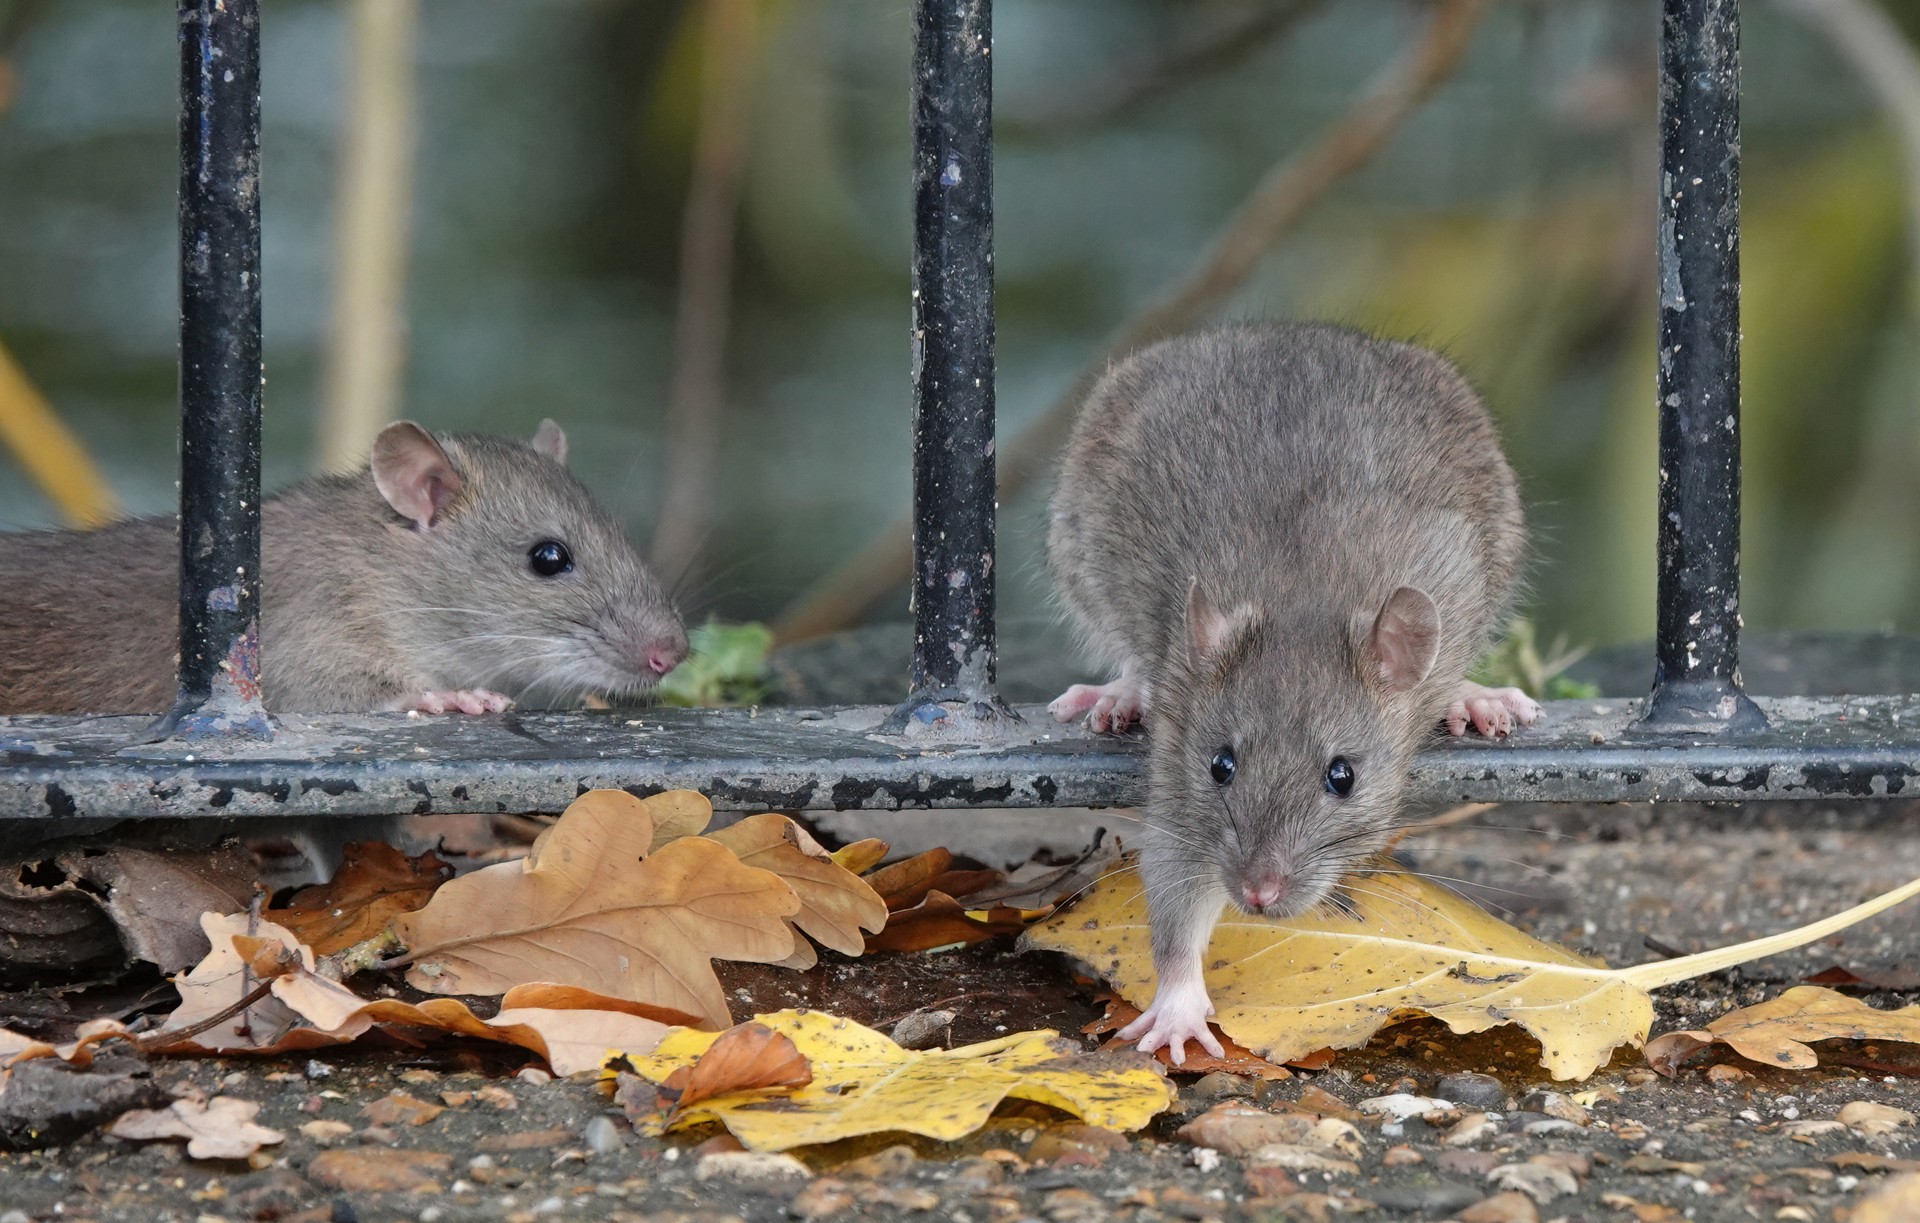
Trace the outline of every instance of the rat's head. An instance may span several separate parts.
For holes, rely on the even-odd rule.
[[[566,703],[584,693],[629,694],[648,689],[687,655],[684,625],[667,594],[609,514],[565,468],[567,441],[559,426],[548,419],[528,444],[482,435],[439,438],[409,421],[390,425],[379,435],[370,458],[373,482],[397,518],[388,524],[414,597],[397,624],[446,686],[496,688],[524,701]]]
[[[1400,587],[1380,606],[1345,619],[1271,615],[1253,605],[1221,610],[1209,604],[1196,583],[1188,596],[1184,649],[1177,649],[1172,681],[1181,694],[1169,720],[1176,723],[1156,750],[1157,808],[1171,826],[1158,835],[1187,840],[1196,871],[1211,864],[1231,901],[1248,911],[1278,917],[1295,916],[1327,900],[1340,879],[1382,849],[1397,818],[1409,755],[1415,743],[1407,697],[1433,665],[1438,635],[1438,613],[1431,598],[1415,588]]]

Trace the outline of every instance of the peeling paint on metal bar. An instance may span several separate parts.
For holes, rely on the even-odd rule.
[[[683,787],[703,791],[722,809],[742,811],[1134,805],[1144,796],[1145,738],[1096,736],[1052,723],[1043,707],[1030,707],[997,738],[966,743],[908,742],[876,733],[890,709],[865,706],[828,709],[650,710],[640,714],[550,713],[464,718],[411,718],[399,715],[286,716],[272,741],[136,743],[148,718],[0,718],[0,817],[41,819],[557,811],[588,788],[615,787],[642,794]],[[1920,794],[1920,695],[1845,699],[1782,698],[1761,701],[1772,725],[1760,735],[1647,737],[1634,729],[1639,701],[1550,702],[1541,722],[1506,741],[1436,739],[1414,761],[1408,794],[1416,801],[1538,801],[1832,799]]]

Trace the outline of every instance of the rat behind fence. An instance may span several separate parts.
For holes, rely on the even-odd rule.
[[[262,689],[272,712],[499,712],[510,704],[565,707],[589,692],[616,696],[642,693],[687,656],[687,634],[670,597],[609,514],[565,467],[567,440],[557,424],[545,420],[530,442],[484,435],[435,435],[410,421],[390,425],[378,436],[368,465],[353,473],[313,478],[265,500],[262,507]],[[176,698],[179,550],[175,517],[132,519],[96,530],[0,534],[0,714],[163,713]],[[337,854],[318,833],[346,826],[337,820],[296,821],[293,835],[324,875]]]
[[[1141,859],[1158,985],[1150,1008],[1121,1034],[1149,1051],[1167,1044],[1179,1062],[1190,1039],[1218,1054],[1200,960],[1225,902],[1259,914],[1288,917],[1336,900],[1337,884],[1383,846],[1397,818],[1412,753],[1443,721],[1452,733],[1504,734],[1537,716],[1539,707],[1517,689],[1485,689],[1464,677],[1508,607],[1526,549],[1519,488],[1483,404],[1449,362],[1427,350],[1324,325],[1245,324],[1164,341],[1129,357],[1104,376],[1078,414],[1052,501],[1048,560],[1061,596],[1093,648],[1117,673],[1107,685],[1075,685],[1053,703],[1054,716],[1117,732],[1143,716],[1151,722],[1149,793]]]

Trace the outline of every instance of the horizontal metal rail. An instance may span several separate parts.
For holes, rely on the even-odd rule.
[[[590,787],[616,787],[643,794],[674,788],[700,789],[723,811],[1136,805],[1144,795],[1145,740],[1053,727],[1041,707],[1024,708],[1025,724],[976,742],[931,744],[878,733],[890,708],[863,706],[830,709],[660,710],[638,720],[588,713],[529,714],[459,721],[337,715],[286,718],[275,740],[223,745],[217,756],[184,744],[127,745],[141,719],[0,718],[0,818],[352,815],[557,811]],[[1541,723],[1510,740],[1438,739],[1416,757],[1407,791],[1414,802],[1829,799],[1920,795],[1920,695],[1845,699],[1761,698],[1770,726],[1763,734],[1648,740],[1631,735],[1642,701],[1552,701]]]

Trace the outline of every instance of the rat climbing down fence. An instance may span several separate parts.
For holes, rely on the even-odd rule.
[[[367,714],[265,716],[257,632],[260,503],[259,6],[256,0],[181,0],[181,164],[180,168],[182,499],[180,695],[174,706],[111,717],[0,717],[0,818],[383,815],[431,811],[558,810],[587,787],[696,788],[732,810],[1134,805],[1144,796],[1144,743],[1060,726],[1040,708],[1008,709],[995,697],[991,63],[991,3],[916,2],[913,78],[913,342],[914,402],[915,643],[906,702],[896,708],[649,711],[640,721],[589,713],[509,713],[453,722]],[[1751,701],[1739,690],[1738,6],[1730,0],[1664,0],[1660,41],[1662,182],[1658,253],[1660,472],[1657,645],[1648,699],[1549,702],[1540,720],[1506,740],[1435,740],[1415,756],[1406,793],[1414,800],[1822,799],[1903,794],[1920,773],[1920,695]]]

